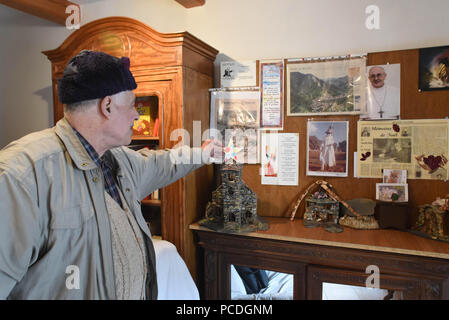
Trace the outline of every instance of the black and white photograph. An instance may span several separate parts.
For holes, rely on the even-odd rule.
[[[379,138],[377,139],[373,139],[373,155],[375,162],[389,162],[406,163],[410,163],[412,150],[411,149],[411,139],[407,138]]]
[[[211,91],[211,106],[210,129],[210,137],[221,140],[224,146],[229,145],[231,137],[233,140],[233,145],[242,151],[238,158],[240,162],[249,163],[259,163],[259,157],[258,142],[259,134],[260,112],[260,91],[220,91]]]

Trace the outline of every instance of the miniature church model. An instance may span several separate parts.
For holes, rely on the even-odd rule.
[[[198,224],[220,232],[249,232],[259,230],[268,230],[268,224],[265,220],[257,215],[257,196],[245,183],[242,179],[242,164],[237,164],[233,159],[231,161],[222,165],[220,170],[221,174],[221,184],[216,190],[212,192],[212,201],[207,204],[206,211],[206,217]]]

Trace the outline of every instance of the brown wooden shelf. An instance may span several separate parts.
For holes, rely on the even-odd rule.
[[[271,217],[262,217],[269,222],[269,229],[265,231],[259,231],[241,234],[237,234],[251,237],[268,239],[330,246],[335,247],[357,249],[422,256],[440,258],[449,260],[449,244],[447,243],[418,236],[408,232],[391,229],[362,230],[345,227],[343,232],[339,233],[330,233],[321,227],[313,228],[304,227],[302,219],[296,219],[293,221],[287,218]],[[191,230],[214,231],[198,225],[198,223],[194,223],[188,226]]]
[[[133,140],[144,140],[159,141],[159,137],[147,136],[134,136],[133,134],[132,139]]]
[[[141,203],[142,205],[149,206],[161,206],[161,200],[157,200],[152,199],[148,200],[142,200]]]

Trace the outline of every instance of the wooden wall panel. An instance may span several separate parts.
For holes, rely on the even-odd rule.
[[[184,178],[185,198],[185,214],[179,224],[184,230],[185,256],[185,261],[188,266],[193,278],[196,280],[198,275],[195,262],[198,257],[197,250],[195,245],[193,232],[189,229],[189,225],[199,220],[204,216],[207,203],[214,188],[214,171],[212,165],[206,165],[191,173]],[[193,121],[201,121],[200,139],[204,131],[209,128],[209,113],[210,99],[209,88],[213,87],[213,74],[207,75],[187,67],[183,67],[183,104],[184,108],[183,119],[184,127],[190,134],[190,146],[193,146]],[[199,145],[203,142],[197,142]]]
[[[300,133],[299,142],[299,186],[294,187],[286,186],[270,186],[261,184],[260,165],[245,165],[243,171],[243,179],[258,196],[258,214],[264,216],[287,217],[286,212],[290,204],[314,181],[322,178],[332,184],[337,192],[343,199],[364,198],[375,199],[376,183],[382,182],[381,179],[365,178],[354,178],[353,174],[354,168],[353,154],[357,149],[357,123],[359,116],[346,115],[334,116],[294,117],[286,117],[287,111],[285,106],[285,121],[284,132],[296,132]],[[401,119],[443,118],[449,115],[449,91],[418,92],[419,50],[417,49],[368,53],[367,65],[376,65],[401,63]],[[336,177],[312,177],[306,176],[306,167],[307,123],[308,119],[319,120],[349,120],[348,163],[348,177],[344,178]],[[409,185],[409,201],[413,207],[413,216],[417,215],[417,206],[430,203],[434,200],[449,193],[449,182],[430,180],[419,180],[413,179],[408,181]],[[304,202],[296,216],[302,215],[304,208]]]

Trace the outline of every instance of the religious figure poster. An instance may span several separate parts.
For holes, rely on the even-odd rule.
[[[262,148],[261,157],[261,184],[272,185],[281,185],[298,186],[299,167],[299,133],[281,133],[273,132],[271,133],[261,133],[261,144]]]
[[[331,176],[344,177],[348,176],[348,121],[308,121],[307,132],[307,169],[306,174],[310,176]]]
[[[449,46],[438,47],[424,48],[419,50],[419,89],[423,91],[442,90],[449,90]]]
[[[256,86],[256,61],[223,61],[220,65],[220,79],[221,87],[247,87]]]
[[[283,75],[284,71],[284,65],[282,60],[276,61],[261,61],[260,64],[261,102],[261,129],[282,130],[283,128],[283,96],[284,96],[283,92],[284,79]]]
[[[367,79],[368,77],[366,92],[367,90],[367,104],[366,113],[360,115],[361,119],[400,119],[400,64],[388,64],[386,65],[377,65],[367,67]]]
[[[258,150],[258,136],[260,120],[260,93],[258,90],[254,91],[229,91],[220,89],[211,92],[211,102],[210,125],[209,137],[217,139],[221,141],[223,146],[227,146],[232,145],[232,148],[242,149],[238,154],[239,163],[259,163]],[[219,162],[218,160],[212,159],[212,162]]]
[[[375,178],[382,178],[384,169],[407,170],[407,179],[431,179],[448,180],[449,136],[449,119],[424,119],[419,120],[360,121],[358,126],[357,153],[358,151],[357,168],[358,177]]]
[[[355,57],[353,58],[331,60],[309,60],[290,62],[287,65],[287,116],[294,116],[327,115],[334,114],[359,114],[365,112],[366,104],[365,100],[366,90],[366,77],[364,76],[366,67],[366,57]]]

